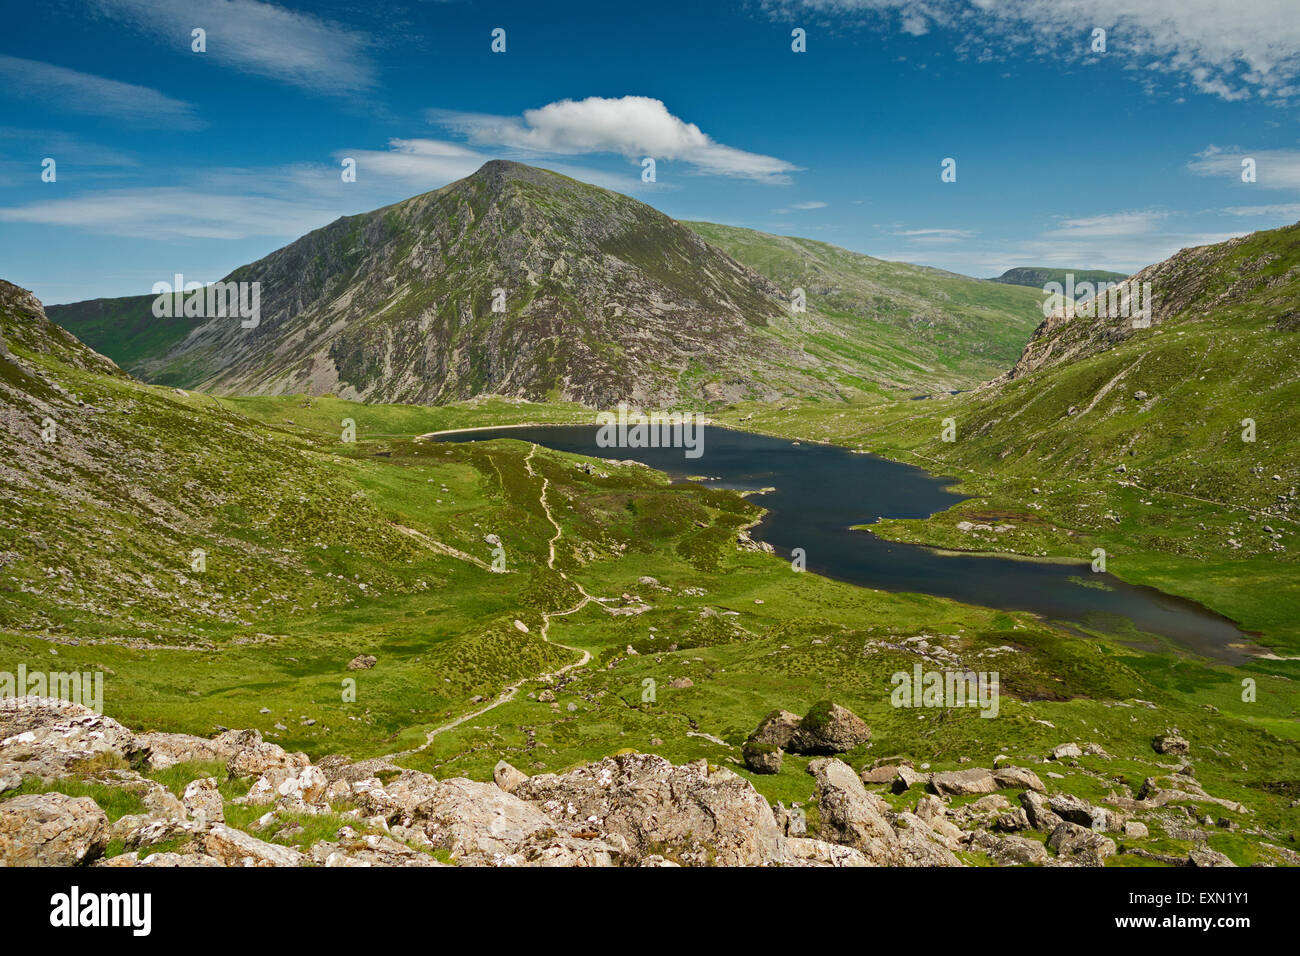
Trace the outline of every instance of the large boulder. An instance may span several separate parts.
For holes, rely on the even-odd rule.
[[[242,831],[234,829],[221,823],[212,826],[203,837],[202,845],[206,854],[215,858],[226,866],[255,867],[290,867],[304,865],[304,855],[294,848],[264,842]]]
[[[800,720],[797,714],[778,709],[772,711],[765,716],[753,733],[749,736],[748,741],[770,745],[782,749],[787,748],[799,726]]]
[[[1106,859],[1116,853],[1116,845],[1112,840],[1081,825],[1067,821],[1059,824],[1053,831],[1048,840],[1048,846],[1056,852],[1059,858],[1065,859],[1088,866],[1103,866]]]
[[[103,810],[90,797],[72,797],[53,792],[18,796],[0,803],[0,866],[72,866],[89,862],[102,851],[107,842],[108,820]]]
[[[528,779],[527,775],[520,771],[505,760],[500,760],[495,766],[493,774],[494,781],[500,789],[511,794],[522,783]]]
[[[998,789],[1011,789],[1030,790],[1040,793],[1045,792],[1046,788],[1036,773],[1029,769],[1012,766],[1006,766],[994,770],[994,776]]]
[[[1172,734],[1163,734],[1155,737],[1152,742],[1153,749],[1156,753],[1166,755],[1187,755],[1190,751],[1190,744],[1185,738]]]
[[[954,866],[962,864],[945,844],[948,837],[914,814],[899,814],[896,825],[891,823],[889,806],[878,795],[868,792],[859,778],[848,765],[833,757],[811,761],[807,771],[814,776],[820,824],[819,834],[822,838],[857,849],[871,866]]]
[[[966,770],[939,772],[930,774],[929,784],[939,796],[958,796],[990,794],[1000,789],[992,771],[980,768]]]
[[[537,804],[547,815],[568,827],[581,828],[612,842],[622,841],[633,861],[657,854],[685,864],[754,865],[781,860],[785,843],[770,806],[747,781],[727,769],[712,768],[703,760],[678,767],[659,756],[626,752],[560,775],[546,774],[534,776],[517,788],[514,794]]]
[[[227,762],[227,770],[230,775],[236,777],[248,776],[259,777],[273,770],[289,770],[292,776],[309,765],[309,761],[306,755],[301,753],[290,754],[276,744],[262,741],[259,733],[257,739],[236,750]]]
[[[813,755],[831,755],[848,751],[871,739],[871,731],[864,721],[848,709],[828,701],[822,701],[812,707],[802,719],[785,749],[794,753]]]
[[[783,764],[783,751],[774,744],[751,740],[745,743],[742,749],[742,757],[747,768],[756,774],[774,774],[779,773]]]

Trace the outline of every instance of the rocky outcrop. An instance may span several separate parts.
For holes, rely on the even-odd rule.
[[[104,849],[107,842],[108,820],[102,809],[90,797],[69,797],[59,792],[17,796],[0,804],[0,865],[17,866],[72,866],[88,862]]]
[[[871,792],[848,764],[831,756],[810,761],[816,815],[799,804],[770,806],[745,778],[701,760],[678,767],[656,755],[625,752],[566,772],[529,777],[503,760],[489,782],[435,776],[395,766],[385,758],[353,762],[337,755],[313,762],[263,740],[257,731],[228,731],[207,742],[178,735],[135,734],[110,719],[49,699],[23,698],[4,712],[4,729],[19,731],[0,740],[0,784],[7,791],[39,780],[43,791],[68,775],[80,785],[122,791],[140,807],[110,822],[94,799],[53,792],[22,792],[0,799],[0,865],[207,866],[432,866],[447,862],[478,866],[959,866],[962,853],[980,854],[994,865],[1101,866],[1118,850],[1109,833],[1123,833],[1123,851],[1171,866],[1229,866],[1233,861],[1206,845],[1206,833],[1186,824],[1188,800],[1211,800],[1183,766],[1178,773],[1148,779],[1137,799],[1112,793],[1105,808],[1062,791],[1047,793],[1036,773],[998,758],[996,768],[916,773],[905,756],[879,758],[899,779],[929,783],[932,793],[905,795],[891,806],[881,791]],[[114,760],[183,765],[195,754],[225,754],[232,787],[247,786],[247,794],[228,801],[215,778],[197,772],[180,794]],[[1133,845],[1150,836],[1137,813],[1158,824],[1166,837],[1195,844],[1185,857]],[[304,818],[339,813],[349,821],[332,835],[304,841]],[[231,804],[258,806],[262,816],[243,827],[232,826]],[[793,723],[778,712],[766,727],[779,740]],[[990,789],[1020,790],[1019,804]]]
[[[554,820],[572,827],[589,826],[592,833],[622,840],[633,859],[657,853],[683,864],[754,865],[781,860],[784,842],[770,807],[746,780],[727,770],[710,767],[704,760],[678,767],[659,756],[632,753],[615,756],[561,775],[546,774],[532,777],[516,789],[515,795],[535,803]]]

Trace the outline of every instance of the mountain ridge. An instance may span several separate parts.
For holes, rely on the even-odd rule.
[[[50,306],[51,317],[115,353],[144,380],[233,394],[332,394],[368,402],[441,403],[490,393],[536,401],[561,399],[605,408],[620,401],[662,406],[808,395],[836,398],[866,390],[968,386],[1005,366],[1033,327],[1032,298],[980,281],[894,264],[890,275],[939,288],[899,289],[866,283],[853,273],[880,261],[859,256],[851,268],[831,269],[831,284],[809,287],[809,312],[797,315],[791,308],[791,289],[701,233],[700,224],[681,223],[634,199],[533,167],[496,159],[465,179],[377,210],[339,219],[230,274],[225,281],[262,283],[262,318],[256,330],[223,320],[155,319],[148,310],[153,295]],[[871,290],[865,307],[836,308],[835,286]],[[949,305],[975,287],[990,290],[991,304]]]

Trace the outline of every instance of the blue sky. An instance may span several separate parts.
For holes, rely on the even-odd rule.
[[[143,292],[181,271],[188,281],[212,281],[331,220],[439,187],[498,157],[533,163],[636,196],[677,218],[702,219],[821,239],[869,254],[989,277],[1017,264],[1134,270],[1184,247],[1300,220],[1300,21],[1294,0],[804,0],[604,2],[435,2],[274,4],[247,0],[53,0],[10,7],[0,46],[0,274],[51,303]],[[655,156],[657,183],[642,183],[640,160]],[[1241,182],[1241,158],[1256,159],[1256,182]],[[343,158],[357,161],[357,182],[341,181]],[[206,30],[206,53],[191,51],[193,28]],[[941,182],[941,162],[956,159],[956,182]],[[806,30],[807,53],[790,49],[795,27]],[[1090,50],[1095,27],[1107,30],[1105,53]],[[506,52],[490,51],[496,27],[506,29]],[[45,158],[56,160],[56,181],[41,181]]]

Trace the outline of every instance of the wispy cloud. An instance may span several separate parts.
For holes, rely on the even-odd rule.
[[[771,14],[787,17],[796,12],[830,22],[849,20],[895,23],[901,32],[916,36],[938,29],[951,29],[963,36],[963,48],[983,61],[1035,54],[1076,62],[1094,57],[1090,44],[1093,27],[1108,30],[1106,57],[1139,70],[1170,73],[1203,93],[1229,100],[1257,97],[1290,101],[1300,95],[1300,21],[1294,0],[1250,0],[1244,3],[1226,3],[1221,0],[995,0],[761,0]]]
[[[169,97],[154,89],[110,79],[47,63],[0,54],[0,89],[24,99],[37,101],[59,111],[108,117],[137,126],[195,129],[203,125],[189,104]]]
[[[1157,224],[1168,217],[1169,213],[1164,211],[1123,211],[1080,218],[1064,218],[1055,229],[1045,234],[1065,242],[1082,238],[1112,239],[1123,237],[1145,236],[1153,233]]]
[[[1196,175],[1221,177],[1239,181],[1243,170],[1242,160],[1247,157],[1255,159],[1256,185],[1268,189],[1300,189],[1300,149],[1244,150],[1238,147],[1222,148],[1211,145],[1197,155],[1186,167]]]
[[[673,116],[661,100],[639,96],[615,98],[591,97],[581,100],[563,100],[525,111],[521,118],[434,110],[428,114],[431,121],[464,135],[471,144],[503,147],[544,155],[618,154],[634,162],[648,156],[660,161],[683,161],[699,173],[744,178],[767,183],[788,183],[798,166],[778,158],[750,152],[716,142],[696,125]]]
[[[905,238],[912,242],[931,243],[947,243],[970,239],[976,236],[976,232],[969,230],[950,228],[920,228],[916,229],[893,231],[892,235]]]
[[[219,193],[180,187],[156,187],[88,192],[68,198],[31,203],[20,207],[0,208],[0,221],[72,227],[92,232],[129,237],[160,239],[194,238],[215,239],[238,239],[253,236],[296,237],[335,219],[339,213],[328,205],[259,195]]]
[[[88,0],[90,5],[106,15],[124,22],[189,55],[191,31],[198,27],[206,31],[206,57],[241,71],[290,83],[311,91],[341,96],[371,89],[378,83],[369,51],[373,41],[365,34],[318,17],[256,0]]]

